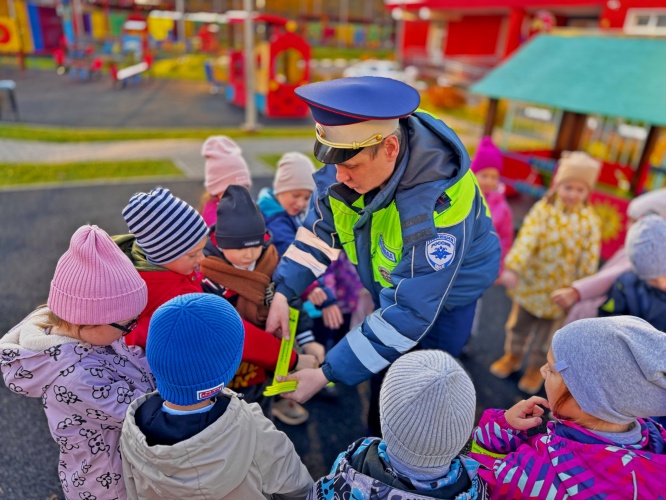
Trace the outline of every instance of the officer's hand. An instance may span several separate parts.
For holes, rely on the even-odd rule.
[[[314,368],[318,367],[318,366],[324,362],[325,354],[325,348],[321,343],[313,341],[306,344],[302,346],[302,349],[305,354],[311,355],[315,357],[318,363]]]
[[[328,381],[321,368],[315,369],[305,369],[289,375],[285,377],[277,376],[278,381],[281,382],[292,380],[296,380],[298,384],[295,391],[281,394],[281,396],[287,399],[291,399],[300,403],[304,403],[309,400],[312,396],[321,390],[328,382]]]
[[[280,339],[282,338],[289,339],[289,307],[287,299],[283,294],[276,292],[270,307],[268,316],[266,322],[266,331],[273,334]]]
[[[319,306],[325,302],[327,298],[327,295],[321,287],[316,287],[308,294],[307,298],[314,306]]]
[[[342,326],[343,322],[343,316],[339,308],[336,304],[332,305],[322,309],[322,319],[325,326],[333,330],[338,330]]]
[[[578,291],[573,287],[567,287],[556,290],[550,294],[551,300],[557,305],[564,309],[568,309],[569,308],[580,299]]]

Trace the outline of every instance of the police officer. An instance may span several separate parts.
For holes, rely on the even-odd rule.
[[[417,109],[421,98],[416,90],[400,81],[379,77],[353,77],[311,84],[298,88],[295,93],[309,105],[316,124],[315,157],[326,165],[314,175],[316,186],[305,221],[275,272],[276,293],[267,319],[267,330],[279,335],[288,335],[288,299],[300,295],[344,250],[373,297],[376,310],[329,351],[321,368],[302,370],[286,378],[299,381],[296,391],[285,396],[304,403],[330,381],[354,385],[382,372],[402,354],[414,348],[441,349],[458,357],[470,334],[477,300],[498,276],[500,248],[489,214],[472,171],[468,154],[456,134],[438,118]],[[370,424],[372,431],[378,422],[376,401],[381,378],[373,377]]]

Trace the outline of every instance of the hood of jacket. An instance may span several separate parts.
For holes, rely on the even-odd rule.
[[[334,463],[331,473],[318,481],[315,485],[309,498],[361,498],[403,500],[450,499],[470,500],[487,498],[486,484],[476,474],[480,463],[462,455],[453,460],[450,472],[439,480],[424,482],[418,490],[411,481],[394,470],[388,462],[385,451],[385,444],[378,438],[358,439],[347,451],[340,454]]]
[[[81,343],[77,340],[70,337],[47,333],[41,323],[45,321],[48,308],[44,307],[33,312],[0,339],[0,348],[3,377],[8,388],[14,392],[29,397],[42,397],[50,385],[59,378],[67,375],[72,371],[72,367],[93,352],[94,347],[86,343]],[[7,368],[17,367],[16,371]],[[13,376],[9,376],[10,372],[15,372]]]
[[[117,235],[112,237],[113,241],[118,245],[126,256],[130,259],[137,271],[141,272],[150,271],[168,271],[166,268],[153,264],[148,261],[145,253],[138,244],[134,235],[130,234],[123,235]]]
[[[258,193],[257,203],[262,213],[268,219],[285,212],[285,210],[276,199],[271,188],[264,188]]]
[[[167,498],[223,498],[233,491],[243,482],[251,467],[257,442],[257,434],[251,422],[253,418],[251,409],[248,404],[243,404],[233,392],[225,388],[225,394],[232,397],[223,415],[215,422],[190,439],[171,446],[148,446],[146,438],[136,423],[136,411],[153,393],[144,395],[131,404],[124,423],[121,441],[123,460],[139,471],[143,478],[135,478],[138,495],[142,498],[142,487],[150,487],[158,493],[162,490]],[[150,468],[141,464],[151,464]]]

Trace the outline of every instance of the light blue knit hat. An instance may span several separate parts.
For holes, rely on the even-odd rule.
[[[204,220],[196,210],[184,201],[174,196],[167,188],[156,188],[147,193],[137,193],[131,197],[127,206],[123,209],[122,214],[130,231],[136,238],[138,244],[145,253],[149,262],[156,265],[162,265],[174,261],[189,251],[207,235],[209,230]]]
[[[231,381],[241,361],[244,339],[244,327],[238,314],[228,301],[216,295],[193,293],[179,296],[167,302],[157,309],[150,321],[146,351],[147,360],[154,375],[159,393],[168,402],[184,406],[193,405],[216,395]]]

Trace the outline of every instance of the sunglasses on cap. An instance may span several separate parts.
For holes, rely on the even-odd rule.
[[[121,325],[117,323],[110,323],[109,326],[116,328],[122,331],[123,331],[123,336],[125,336],[132,332],[136,327],[138,323],[138,317],[136,317],[128,322],[126,325]]]

